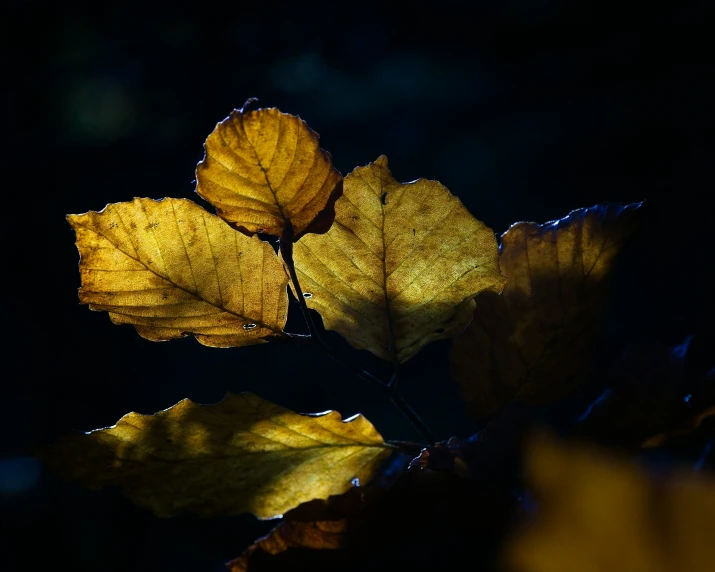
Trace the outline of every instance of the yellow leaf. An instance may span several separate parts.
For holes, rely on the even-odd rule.
[[[376,162],[356,169],[344,179],[344,195],[337,201],[335,223],[325,235],[308,235],[295,244],[293,256],[299,280],[309,306],[319,312],[326,328],[340,332],[356,349],[366,349],[386,360],[404,362],[433,340],[449,337],[462,330],[471,318],[474,306],[473,297],[485,290],[500,291],[504,283],[497,264],[498,251],[494,233],[470,214],[460,201],[438,182],[421,179],[405,184],[396,181],[389,170],[386,157],[381,156]]]
[[[233,230],[221,220],[191,201],[169,198],[158,201],[136,198],[131,202],[110,204],[103,211],[67,216],[75,231],[80,255],[81,287],[79,291],[80,301],[94,310],[108,311],[113,323],[134,325],[140,336],[158,342],[193,334],[200,343],[208,346],[227,347],[261,343],[267,337],[281,335],[287,316],[287,276],[272,248],[257,238],[249,238]]]
[[[676,474],[657,478],[624,461],[584,447],[562,445],[545,440],[532,443],[526,458],[526,483],[535,495],[538,507],[535,520],[507,545],[506,558],[510,570],[517,572],[661,572],[715,571],[713,552],[715,542],[715,481],[711,477]]]
[[[320,148],[318,134],[311,130],[303,120],[273,108],[249,111],[235,110],[214,129],[205,142],[205,156],[196,169],[197,193],[215,207],[218,215],[240,230],[249,234],[259,232],[281,237],[288,226],[296,239],[308,232],[324,232],[332,220],[323,226],[320,215],[330,209],[341,188],[342,175],[332,166],[330,154]]]
[[[503,235],[499,263],[508,280],[501,296],[487,294],[478,297],[474,320],[454,342],[451,354],[452,375],[461,385],[466,401],[479,419],[487,419],[508,401],[517,400],[533,405],[543,403],[579,389],[588,377],[594,340],[599,330],[601,315],[608,293],[607,284],[616,258],[633,227],[641,203],[626,205],[602,205],[574,211],[564,218],[550,223],[516,223]]]
[[[302,503],[344,493],[352,487],[355,477],[362,484],[370,481],[393,449],[363,416],[357,415],[345,421],[334,411],[312,416],[298,414],[248,393],[229,394],[221,403],[210,405],[198,405],[186,399],[166,410],[150,415],[130,413],[121,418],[115,426],[82,434],[70,434],[59,439],[43,456],[55,471],[88,487],[119,486],[132,501],[160,516],[191,512],[204,516],[226,515],[250,512],[262,519],[277,517]]]

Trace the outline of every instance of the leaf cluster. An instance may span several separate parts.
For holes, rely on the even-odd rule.
[[[219,404],[199,405],[186,400],[153,415],[127,414],[112,427],[65,436],[39,454],[58,474],[92,488],[117,485],[136,504],[164,517],[188,512],[208,516],[250,513],[261,519],[281,518],[275,529],[227,565],[231,571],[284,569],[291,566],[373,568],[398,560],[416,567],[452,566],[470,556],[475,568],[531,571],[704,569],[713,536],[715,482],[709,477],[674,474],[660,480],[632,462],[656,451],[698,450],[697,471],[712,464],[715,365],[707,341],[692,337],[676,348],[642,348],[627,354],[606,373],[594,371],[594,354],[615,263],[646,208],[641,204],[603,204],[577,210],[552,223],[515,223],[500,239],[439,182],[421,179],[405,184],[394,180],[384,156],[342,177],[305,121],[274,109],[250,110],[251,101],[218,124],[205,143],[205,156],[196,169],[197,193],[217,210],[215,216],[190,200],[140,198],[69,217],[80,254],[80,301],[155,342],[193,336],[203,345],[226,348],[276,341],[316,345],[332,358],[336,354],[321,335],[322,328],[338,332],[356,349],[367,350],[391,364],[394,374],[387,380],[346,363],[353,374],[376,385],[423,434],[425,444],[387,442],[363,415],[343,420],[339,413],[298,414],[248,393],[229,395]],[[475,435],[439,443],[398,391],[399,367],[433,340],[453,338],[449,367],[469,407],[485,428]],[[304,316],[311,335],[286,332],[290,292]],[[543,432],[544,425],[559,430],[561,438]]]

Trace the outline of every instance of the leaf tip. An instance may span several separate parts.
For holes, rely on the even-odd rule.
[[[388,159],[386,155],[382,154],[373,163],[377,166],[383,167],[387,169],[389,168],[388,165]]]

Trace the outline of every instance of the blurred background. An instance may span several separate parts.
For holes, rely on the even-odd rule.
[[[500,235],[516,220],[545,222],[603,201],[626,202],[646,200],[646,220],[620,263],[606,320],[603,351],[616,353],[625,343],[647,340],[673,344],[712,327],[713,293],[713,66],[707,55],[711,27],[700,2],[684,1],[657,8],[652,4],[523,0],[400,4],[242,3],[160,7],[152,3],[47,4],[16,0],[5,7],[5,103],[2,115],[8,137],[3,294],[0,310],[4,333],[0,444],[0,510],[2,521],[0,568],[7,570],[45,569],[56,564],[75,570],[219,570],[271,525],[248,517],[156,519],[114,491],[90,492],[50,476],[27,451],[66,432],[108,426],[129,411],[152,413],[188,397],[200,403],[216,403],[228,392],[250,391],[301,413],[337,409],[345,416],[362,411],[388,439],[420,440],[418,435],[385,398],[315,350],[269,345],[229,350],[207,349],[191,339],[154,344],[78,304],[78,255],[66,216],[137,197],[183,197],[202,202],[194,192],[194,168],[203,155],[203,142],[215,125],[249,97],[307,120],[343,175],[385,153],[397,180],[438,179],[463,201],[470,211]],[[404,367],[404,395],[439,438],[470,435],[479,428],[470,418],[448,373],[449,341],[430,345]],[[385,367],[366,352],[352,352],[353,360],[383,376]],[[304,331],[296,308],[289,323],[290,331]],[[331,334],[330,341],[348,352],[347,344]]]

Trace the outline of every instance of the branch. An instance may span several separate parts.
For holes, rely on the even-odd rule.
[[[326,355],[338,363],[350,369],[360,378],[370,383],[376,384],[385,389],[386,385],[382,380],[352,363],[344,360],[337,356],[330,346],[323,340],[313,319],[304,297],[297,275],[293,259],[293,233],[292,226],[289,221],[286,221],[286,228],[283,235],[280,240],[279,247],[280,252],[289,274],[297,299],[307,325],[310,332],[311,338]]]

